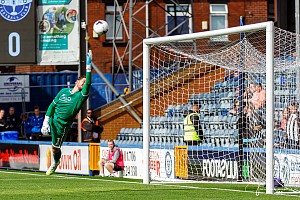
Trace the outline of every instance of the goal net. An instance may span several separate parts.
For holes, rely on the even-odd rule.
[[[297,57],[297,46],[299,38],[293,33],[274,27],[272,22],[256,24],[214,31],[175,36],[145,39],[144,44],[143,101],[144,161],[145,170],[144,183],[148,182],[152,179],[159,178],[154,175],[148,176],[152,168],[150,148],[170,150],[174,161],[175,178],[182,179],[205,180],[209,181],[250,182],[266,185],[266,193],[272,193],[277,186],[283,183],[285,187],[299,186],[300,176],[299,126],[298,93],[299,77]]]

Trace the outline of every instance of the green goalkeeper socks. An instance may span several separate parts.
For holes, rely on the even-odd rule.
[[[53,153],[53,155],[55,163],[58,163],[61,157],[61,151],[60,151],[56,153]]]

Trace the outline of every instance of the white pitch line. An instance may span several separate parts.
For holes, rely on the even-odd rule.
[[[46,178],[46,176],[47,175],[40,174],[36,174],[20,172],[2,171],[0,169],[0,173],[7,173],[25,175],[34,176],[45,177],[45,178],[41,178],[42,180],[44,179],[63,179],[61,178],[67,179],[86,180],[93,181],[112,182],[124,183],[131,184],[144,184],[140,182],[134,182],[123,180],[125,181],[119,180],[114,180],[102,179],[98,179],[87,177],[80,177],[73,175],[70,176],[52,175],[53,178]],[[229,191],[232,192],[251,193],[256,194],[256,192],[254,191],[246,191],[229,189],[219,188],[205,188],[194,186],[189,186],[173,184],[170,185],[162,183],[151,183],[150,185],[164,186],[169,187],[173,187],[190,189],[209,190]],[[296,195],[286,195],[281,193],[276,195],[289,196],[291,196],[300,198],[300,196]],[[14,180],[16,179],[11,179]],[[1,177],[0,179],[1,181]]]

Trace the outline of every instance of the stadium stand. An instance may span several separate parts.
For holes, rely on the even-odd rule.
[[[193,103],[198,103],[201,105],[200,110],[200,122],[204,133],[205,139],[201,145],[203,146],[224,147],[238,147],[238,126],[240,117],[229,112],[233,107],[237,96],[233,89],[238,87],[238,81],[225,80],[223,81],[215,82],[210,92],[195,94],[191,94],[187,100],[187,104],[177,105],[169,105],[167,109],[165,109],[164,116],[152,116],[150,119],[150,146],[158,146],[163,145],[172,146],[185,145],[183,141],[183,120],[184,112],[190,109]],[[275,73],[275,114],[274,118],[277,123],[281,118],[283,108],[289,105],[291,101],[295,100],[296,96],[296,77],[295,72],[288,74]],[[118,134],[116,143],[124,145],[137,146],[141,147],[143,143],[143,130],[141,126],[140,128],[122,128]],[[265,84],[265,77],[256,76],[251,73],[251,79],[259,83]],[[244,86],[248,85],[249,80],[244,80]],[[286,85],[284,80],[288,80]],[[279,140],[281,138],[275,138],[275,140]],[[264,129],[261,131],[263,136]]]

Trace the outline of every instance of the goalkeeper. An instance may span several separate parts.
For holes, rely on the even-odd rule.
[[[48,135],[50,131],[52,138],[52,149],[54,161],[47,171],[45,175],[52,175],[55,171],[57,167],[60,163],[61,153],[61,146],[67,135],[69,129],[75,117],[88,97],[89,92],[91,85],[91,57],[88,53],[86,64],[86,76],[82,76],[78,78],[73,89],[67,88],[62,89],[57,95],[48,108],[46,114],[41,131],[44,135]]]

